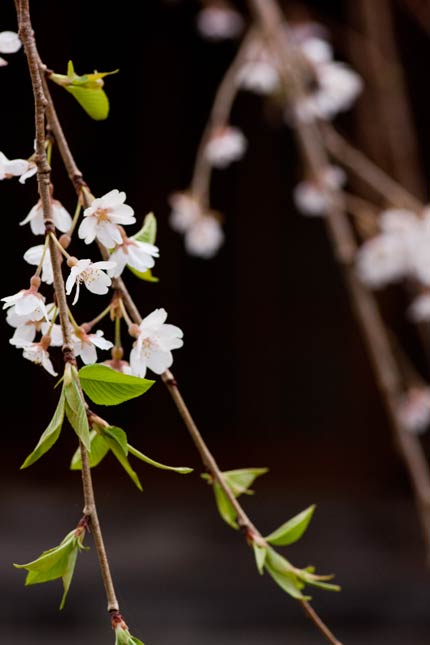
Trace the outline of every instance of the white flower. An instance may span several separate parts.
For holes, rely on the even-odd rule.
[[[398,405],[397,411],[401,425],[408,431],[418,434],[424,433],[427,429],[430,423],[430,388],[413,387],[403,396]]]
[[[179,327],[169,324],[164,324],[167,317],[167,312],[163,308],[155,310],[141,321],[140,325],[134,330],[137,337],[130,354],[130,365],[133,375],[144,378],[148,368],[157,374],[161,374],[172,365],[173,361],[171,350],[182,347],[183,343],[183,332]]]
[[[270,95],[276,90],[280,82],[279,74],[275,63],[266,46],[259,40],[254,40],[248,47],[246,53],[246,57],[236,76],[236,83],[239,88],[264,95]]]
[[[47,334],[49,330],[52,346],[61,346],[63,343],[62,331],[60,325],[47,322],[47,319],[51,321],[56,309],[54,303],[45,306],[47,314],[47,318],[41,317],[34,320],[22,315],[17,314],[14,307],[10,308],[7,313],[6,320],[8,324],[16,329],[10,341],[12,345],[20,346],[33,342],[37,333]]]
[[[28,161],[28,169],[22,174],[21,175],[19,179],[19,183],[24,184],[28,178],[32,177],[33,176],[37,173],[37,167],[36,163],[32,161]]]
[[[119,277],[123,271],[126,265],[131,267],[140,272],[144,272],[153,267],[155,263],[154,257],[159,257],[159,251],[158,247],[152,244],[141,242],[133,238],[124,237],[121,244],[115,247],[109,258],[115,263],[115,267],[108,272],[111,277]]]
[[[312,216],[322,216],[326,214],[328,206],[328,198],[327,193],[323,186],[312,180],[304,180],[295,186],[293,193],[293,199],[297,208],[302,214]],[[325,172],[322,178],[328,188],[339,188],[346,182],[346,174],[342,169],[336,166],[330,166]]]
[[[417,323],[430,321],[430,292],[429,292],[418,295],[412,302],[408,309],[408,315],[411,320]]]
[[[297,102],[296,109],[298,116],[304,121],[309,121],[317,118],[331,120],[340,112],[350,109],[363,89],[363,82],[360,76],[347,65],[336,61],[317,65],[316,82],[316,89]]]
[[[225,168],[231,163],[240,159],[245,153],[247,146],[247,142],[242,132],[236,127],[229,126],[217,129],[211,136],[206,145],[205,152],[206,159],[215,167],[220,168]]]
[[[332,62],[333,58],[333,48],[327,40],[317,37],[304,38],[300,44],[300,49],[307,59],[316,65]]]
[[[4,153],[0,152],[0,180],[6,179],[15,176],[21,176],[28,172],[30,164],[29,162],[23,159],[19,159],[9,160]]]
[[[395,282],[403,278],[407,275],[409,267],[409,261],[404,242],[401,236],[390,234],[380,234],[364,242],[358,251],[356,261],[356,266],[358,274],[361,280],[371,288],[380,288],[392,282]]]
[[[120,230],[117,225],[124,225],[131,224],[135,222],[134,212],[132,208],[124,203],[126,196],[125,192],[119,192],[116,188],[101,197],[94,199],[90,207],[86,208],[84,212],[84,218],[79,226],[78,233],[79,237],[89,244],[96,239],[107,248],[111,248],[122,242]]]
[[[4,310],[12,306],[14,311],[18,316],[21,316],[27,320],[38,320],[43,317],[48,319],[46,308],[44,303],[45,298],[33,288],[22,290],[13,295],[1,298],[4,303],[3,308]]]
[[[414,235],[418,230],[420,223],[419,217],[411,211],[404,209],[387,209],[380,214],[379,219],[379,225],[382,231],[389,233],[398,233],[407,236],[411,234]]]
[[[224,241],[224,234],[218,220],[208,214],[199,218],[197,222],[186,231],[184,240],[186,249],[189,254],[199,256],[207,259],[213,257],[217,252]]]
[[[72,334],[73,349],[76,357],[80,356],[85,365],[92,364],[97,362],[97,353],[96,348],[103,349],[110,349],[113,347],[113,343],[104,338],[104,334],[102,330],[97,330],[96,333],[87,333],[81,328],[78,333],[76,330]]]
[[[169,201],[172,208],[169,218],[169,223],[172,229],[180,233],[183,233],[191,227],[198,220],[201,215],[201,208],[199,203],[192,195],[185,192],[176,192],[171,195]]]
[[[110,261],[101,261],[93,263],[90,259],[75,260],[77,258],[70,258],[67,265],[71,266],[71,271],[66,282],[66,292],[68,296],[76,284],[76,289],[75,296],[72,304],[76,303],[79,297],[80,285],[82,281],[89,291],[99,295],[103,295],[107,293],[111,284],[111,278],[103,271],[115,268],[115,263]]]
[[[201,35],[211,40],[217,40],[230,39],[239,36],[243,29],[244,21],[241,15],[236,11],[226,5],[220,4],[220,6],[209,6],[203,9],[198,12],[196,21],[198,30]]]
[[[310,121],[317,118],[331,120],[340,112],[350,109],[363,89],[363,80],[350,66],[345,63],[333,60],[333,51],[329,42],[322,37],[312,36],[297,39],[297,45],[309,64],[310,86],[305,95],[298,100],[295,107],[296,114],[302,121]],[[290,116],[288,108],[285,116],[288,123]]]
[[[263,60],[246,61],[240,68],[236,77],[236,82],[239,87],[244,90],[255,92],[256,94],[267,95],[274,93],[278,86],[280,81],[278,72],[275,66],[270,61]]]
[[[419,223],[412,235],[408,235],[407,239],[408,249],[410,254],[411,274],[420,282],[428,288],[430,285],[430,210],[426,209],[423,216],[419,219]]]
[[[37,364],[40,364],[45,370],[53,376],[59,375],[55,371],[49,356],[48,350],[45,342],[31,343],[24,342],[21,344],[16,343],[16,346],[23,349],[23,357]]]
[[[44,252],[45,251],[44,259],[43,260],[41,278],[42,282],[49,284],[53,284],[53,271],[49,248],[45,250],[45,246],[41,244],[29,248],[24,254],[24,260],[30,264],[35,266],[39,266]]]
[[[33,234],[38,235],[45,235],[45,228],[42,203],[40,199],[37,204],[32,208],[24,220],[20,221],[20,226],[29,223]],[[55,199],[51,199],[52,205],[52,217],[55,227],[62,232],[66,232],[70,229],[72,222],[72,218],[67,211],[59,201]]]
[[[0,33],[0,53],[8,54],[15,53],[21,48],[22,44],[19,38],[17,33],[12,31],[4,31]],[[0,66],[5,66],[8,64],[6,60],[0,57]]]
[[[12,31],[4,31],[0,33],[0,53],[7,54],[15,53],[21,48],[22,44],[19,38],[17,33]]]

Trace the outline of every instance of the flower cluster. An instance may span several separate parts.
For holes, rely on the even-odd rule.
[[[357,254],[357,268],[358,274],[362,281],[370,287],[376,289],[384,288],[388,284],[411,278],[423,290],[412,303],[409,310],[410,317],[416,321],[430,320],[430,209],[426,208],[422,213],[418,214],[411,211],[402,209],[391,209],[382,212],[379,217],[380,232],[363,243]]]
[[[67,242],[63,246],[55,237],[51,237],[60,259],[66,258],[65,264],[70,270],[65,281],[66,296],[74,293],[72,305],[77,304],[80,293],[80,286],[84,285],[91,294],[102,295],[108,294],[114,279],[118,279],[127,265],[143,275],[154,266],[160,250],[153,244],[139,239],[139,235],[128,237],[123,227],[136,222],[133,209],[125,203],[126,194],[115,189],[99,198],[93,198],[89,206],[84,210],[81,222],[77,230],[78,237],[87,245],[97,242],[104,247],[110,259],[93,262],[90,258],[76,258],[66,251],[73,233],[74,219],[59,201],[51,197],[51,214],[55,229],[63,233]],[[55,304],[46,305],[44,296],[40,291],[42,284],[52,285],[54,280],[52,260],[48,246],[50,234],[46,232],[42,205],[40,199],[20,224],[29,224],[33,235],[46,235],[45,243],[33,246],[25,252],[24,258],[28,263],[37,267],[28,289],[22,289],[15,294],[1,298],[3,309],[7,310],[6,322],[15,329],[9,343],[22,350],[24,358],[41,365],[53,376],[57,375],[50,356],[50,349],[64,345],[63,331],[58,323],[59,311]],[[112,367],[143,378],[148,368],[159,375],[172,364],[172,350],[182,346],[182,331],[177,327],[164,323],[168,315],[164,309],[157,309],[144,319],[140,325],[127,324],[131,338],[130,361],[105,361]],[[104,337],[104,332],[100,329],[92,331],[95,322],[78,324],[70,311],[69,316],[72,324],[71,338],[74,354],[85,364],[97,363],[97,350],[112,350],[112,356],[122,355],[123,349]],[[95,321],[100,321],[114,306],[114,300]],[[24,169],[23,164],[16,172]]]

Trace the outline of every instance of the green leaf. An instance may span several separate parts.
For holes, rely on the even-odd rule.
[[[221,516],[228,525],[235,529],[239,529],[236,519],[236,512],[231,503],[218,483],[214,481],[213,485],[213,489],[218,510]]]
[[[226,482],[236,497],[239,497],[242,493],[250,494],[254,493],[249,488],[257,477],[262,475],[268,472],[268,468],[248,468],[244,469],[238,469],[229,471],[225,471],[222,473]]]
[[[293,567],[289,564],[287,560],[278,554],[272,549],[268,548],[265,563],[265,568],[274,581],[287,593],[296,599],[305,600],[309,600],[312,598],[302,595],[301,590],[304,585],[298,578]]]
[[[41,436],[38,443],[33,451],[25,460],[21,466],[21,470],[29,466],[35,462],[53,446],[58,439],[61,431],[64,419],[64,413],[65,405],[64,392],[62,391],[54,414],[48,426]]]
[[[137,277],[145,281],[154,283],[159,281],[159,278],[153,276],[151,269],[146,270],[145,272],[141,272],[136,269],[135,268],[128,265],[127,264],[127,268]]]
[[[267,548],[263,546],[258,545],[254,540],[252,543],[255,558],[256,562],[257,568],[260,574],[264,574],[264,566],[267,554]]]
[[[89,432],[89,425],[82,395],[80,390],[76,381],[77,377],[77,373],[74,367],[71,367],[70,372],[71,378],[65,379],[63,388],[65,395],[65,413],[71,425],[87,450],[91,451]]]
[[[141,228],[132,238],[137,241],[151,244],[155,244],[157,229],[157,224],[156,219],[152,211],[145,216],[143,224]]]
[[[97,72],[83,75],[76,75],[72,61],[68,62],[67,75],[52,73],[49,76],[50,80],[60,85],[74,97],[89,116],[95,120],[103,120],[107,118],[109,113],[109,100],[103,88],[105,76],[117,73],[119,70],[101,73]]]
[[[89,454],[89,459],[90,467],[94,467],[98,465],[106,455],[110,448],[103,437],[94,430],[90,430],[90,443],[91,451]],[[82,466],[80,448],[78,448],[74,454],[71,461],[70,468],[73,470],[81,470]]]
[[[66,569],[62,577],[63,587],[64,590],[60,605],[60,610],[64,608],[65,603],[68,593],[73,576],[74,571],[79,550],[79,548],[75,548],[70,554],[67,564]]]
[[[335,591],[339,591],[342,589],[339,585],[328,583],[325,581],[330,580],[335,576],[333,574],[323,575],[318,575],[314,574],[314,567],[309,567],[299,570],[296,574],[306,583],[326,590]]]
[[[119,627],[115,629],[116,640],[115,641],[115,645],[145,645],[142,641],[135,637],[130,634],[128,630]]]
[[[128,452],[139,459],[157,468],[176,472],[180,474],[187,474],[193,472],[193,468],[183,467],[174,467],[165,465],[153,460],[136,449],[129,444],[128,444]]]
[[[101,429],[102,435],[117,459],[140,491],[144,490],[143,489],[137,474],[133,469],[130,464],[127,457],[128,447],[126,433],[120,428],[113,426],[109,426]]]
[[[155,381],[124,374],[106,365],[98,364],[83,366],[79,371],[79,378],[83,389],[85,393],[94,403],[102,405],[116,405],[141,395],[147,391],[154,383]]]
[[[301,538],[308,526],[316,507],[315,505],[312,505],[306,509],[283,524],[276,530],[269,535],[265,537],[265,540],[271,544],[279,546],[284,546],[292,544]]]
[[[73,575],[78,552],[83,548],[82,543],[84,535],[84,531],[77,535],[76,529],[67,534],[59,545],[43,552],[37,559],[28,563],[22,565],[14,564],[14,567],[19,569],[23,568],[28,571],[25,583],[25,586],[42,583],[61,578],[63,583],[63,594],[60,605],[61,610],[64,606]]]

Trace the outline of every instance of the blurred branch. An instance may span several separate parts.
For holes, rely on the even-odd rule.
[[[237,82],[237,76],[250,45],[255,37],[255,31],[251,28],[245,36],[236,55],[220,83],[217,90],[207,123],[203,132],[196,154],[196,159],[191,182],[191,192],[205,211],[209,206],[210,181],[212,172],[212,165],[206,157],[206,146],[213,132],[218,128],[222,128],[228,125],[233,104],[239,90]]]
[[[325,145],[329,153],[336,159],[355,173],[362,179],[379,195],[384,198],[389,205],[400,208],[400,207],[408,209],[420,214],[424,207],[423,203],[381,169],[378,165],[373,162],[364,154],[350,143],[328,122],[320,123],[319,128]]]
[[[360,140],[364,139],[372,151],[375,161],[384,167],[383,158],[385,153],[386,170],[414,194],[422,199],[425,195],[420,158],[402,62],[399,55],[397,39],[394,26],[393,4],[391,0],[363,0],[359,3],[350,0],[348,8],[362,35],[360,48],[351,42],[350,52],[357,70],[365,80],[367,89],[359,100],[358,115],[361,107],[364,112],[363,117],[359,122]],[[373,125],[372,131],[367,135],[367,129]]]
[[[362,284],[355,272],[354,261],[357,248],[352,228],[344,210],[341,191],[326,187],[325,182],[319,182],[324,187],[331,206],[325,220],[335,255],[339,262],[356,316],[366,344],[379,388],[393,430],[394,438],[411,480],[425,544],[426,558],[430,557],[430,475],[427,460],[418,438],[403,428],[397,414],[398,403],[403,393],[402,380],[390,342],[389,336],[373,293]],[[391,188],[395,188],[399,197],[407,200],[407,204],[420,208],[419,202],[394,182],[390,180],[362,155],[343,143],[343,138],[337,137],[332,126],[324,126],[325,139],[321,139],[321,133],[315,122],[296,119],[293,128],[305,162],[316,179],[323,176],[329,165],[326,149],[328,134],[348,155],[350,164],[355,168],[358,160],[359,169],[370,179],[373,187],[378,188],[378,179],[383,179],[385,184],[384,194],[388,197]],[[298,54],[287,37],[288,27],[276,0],[248,0],[248,4],[278,64],[283,83],[289,90],[289,96],[293,105],[305,92],[301,78],[292,62]],[[343,154],[338,153],[338,158],[344,163]]]
[[[401,4],[409,13],[413,18],[418,25],[430,36],[430,2],[427,0],[399,0],[399,4]]]

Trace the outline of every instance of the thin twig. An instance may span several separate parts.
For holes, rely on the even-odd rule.
[[[401,426],[397,412],[397,404],[403,392],[401,377],[390,343],[388,334],[373,293],[364,286],[358,278],[354,269],[356,245],[352,228],[344,212],[341,194],[333,188],[325,187],[331,207],[325,220],[335,255],[340,264],[353,308],[367,347],[376,378],[391,424],[395,441],[410,477],[423,534],[427,561],[430,555],[430,476],[427,461],[418,437],[408,432]],[[250,8],[275,58],[281,63],[280,70],[283,82],[293,91],[291,101],[296,100],[305,94],[301,79],[291,65],[290,43],[286,36],[288,32],[282,12],[275,0],[247,0]],[[321,177],[330,165],[318,127],[312,122],[303,122],[297,118],[294,131],[305,161],[316,178]],[[367,173],[370,166],[372,179],[376,175],[386,181],[385,175],[365,161],[364,166]],[[402,189],[396,191],[415,205],[416,200]],[[336,139],[334,130],[328,125],[324,130]],[[357,153],[358,159],[362,161],[361,153]],[[340,154],[341,162],[346,161]]]
[[[34,97],[35,110],[36,148],[36,161],[38,169],[38,187],[43,209],[43,213],[46,231],[49,236],[49,245],[54,278],[54,290],[63,333],[63,354],[66,362],[76,363],[71,336],[71,328],[68,316],[68,308],[59,255],[53,236],[55,230],[52,213],[50,174],[51,170],[47,160],[45,145],[45,110],[47,106],[47,100],[44,91],[37,49],[29,12],[29,0],[17,0],[19,32],[28,63]],[[105,588],[109,612],[119,610],[97,512],[87,449],[79,442],[82,464],[82,475],[84,502],[84,514],[90,522]]]
[[[203,211],[209,207],[210,199],[210,183],[213,167],[206,157],[206,147],[211,136],[216,129],[227,126],[230,118],[230,114],[236,97],[240,89],[237,80],[237,76],[251,44],[255,37],[255,31],[251,28],[244,38],[237,53],[218,86],[209,117],[198,146],[191,184],[191,192],[199,203]]]
[[[376,193],[384,198],[387,203],[395,207],[400,207],[408,209],[419,214],[422,212],[424,205],[403,187],[369,159],[368,157],[350,143],[338,132],[334,128],[329,122],[320,123],[320,131],[325,145],[329,153],[335,158],[355,173],[371,187]]]

